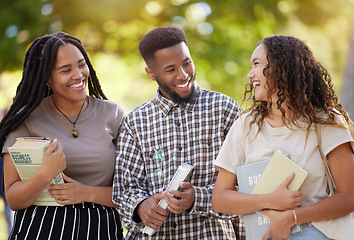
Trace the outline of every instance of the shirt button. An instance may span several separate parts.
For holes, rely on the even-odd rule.
[[[176,228],[177,226],[177,224],[175,223],[173,223],[173,227]]]
[[[175,124],[179,127],[182,125],[180,124],[182,123],[178,122]]]
[[[181,147],[178,148],[180,152],[181,151],[184,149]]]

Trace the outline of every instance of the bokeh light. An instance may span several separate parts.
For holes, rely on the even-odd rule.
[[[53,5],[51,4],[44,4],[41,10],[41,14],[44,15],[50,15],[52,13],[53,9]]]
[[[5,31],[5,36],[9,38],[11,38],[15,37],[18,33],[18,27],[15,25],[11,25],[7,27]]]
[[[151,1],[146,4],[145,8],[150,15],[155,16],[159,14],[160,14],[160,13],[162,9],[159,3],[155,1]]]

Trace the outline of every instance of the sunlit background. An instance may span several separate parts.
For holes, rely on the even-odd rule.
[[[173,25],[182,28],[187,34],[190,50],[197,69],[197,81],[202,87],[225,93],[239,102],[241,101],[247,74],[250,69],[250,57],[258,42],[266,36],[275,35],[293,35],[305,41],[313,51],[318,60],[328,69],[333,78],[336,92],[340,95],[347,66],[350,38],[353,21],[354,0],[211,0],[201,1],[179,0],[99,0],[0,0],[0,109],[5,109],[11,101],[21,77],[21,70],[25,52],[34,39],[48,33],[64,31],[81,39],[97,72],[103,89],[108,98],[121,104],[128,112],[154,96],[156,92],[156,84],[147,77],[144,70],[145,65],[137,50],[138,42],[148,31],[160,26]],[[0,219],[0,240],[6,230]]]

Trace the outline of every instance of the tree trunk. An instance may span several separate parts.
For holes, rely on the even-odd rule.
[[[350,118],[354,121],[354,22],[353,20],[350,39],[349,53],[348,51],[348,58],[344,75],[343,85],[341,95],[341,102],[344,108],[349,114]]]

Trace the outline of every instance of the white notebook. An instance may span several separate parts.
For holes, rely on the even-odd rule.
[[[177,170],[167,187],[166,190],[183,190],[179,188],[179,183],[187,181],[192,173],[194,166],[188,163],[183,163],[185,164],[180,165]],[[167,196],[164,197],[164,198],[160,200],[158,204],[161,208],[166,209],[168,205],[167,202]],[[145,233],[151,236],[152,235],[157,231],[149,227],[145,227],[143,231],[143,233]]]

